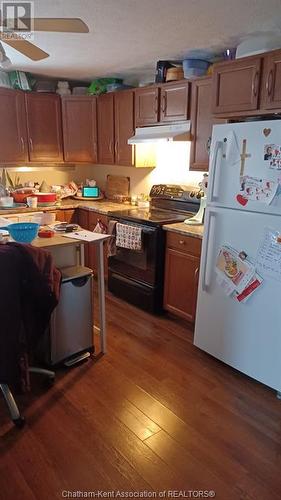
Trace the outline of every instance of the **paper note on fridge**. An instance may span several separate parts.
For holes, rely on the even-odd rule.
[[[266,228],[264,234],[263,240],[262,240],[258,250],[256,261],[256,267],[258,272],[264,276],[265,276],[281,281],[281,232],[275,231],[269,228]]]
[[[276,194],[278,186],[278,182],[270,181],[272,180],[261,179],[249,176],[243,176],[240,180],[240,193],[242,197],[249,201],[249,200],[264,203],[268,205],[271,203]]]
[[[227,135],[225,143],[225,156],[226,160],[229,165],[233,165],[239,162],[240,160],[240,152],[237,138],[235,132],[231,130]]]
[[[217,259],[216,266],[216,273],[220,276],[221,280],[221,284],[227,293],[227,296],[235,290],[239,293],[243,292],[243,291],[253,277],[255,273],[255,268],[249,261],[240,259],[238,252],[229,246],[221,246]],[[229,283],[227,288],[226,283]]]
[[[235,291],[233,293],[233,298],[242,303],[246,302],[255,291],[259,288],[263,281],[263,279],[256,272],[255,274],[243,291],[239,293]]]

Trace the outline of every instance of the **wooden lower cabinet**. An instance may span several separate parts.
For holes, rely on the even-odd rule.
[[[89,230],[92,231],[94,230],[99,220],[105,225],[107,226],[108,224],[108,217],[104,215],[97,213],[93,211],[89,211]],[[89,251],[89,267],[95,271],[96,273],[98,268],[97,257],[97,253],[96,249],[94,245],[91,245]],[[106,279],[108,275],[108,264],[107,249],[107,245],[108,244],[104,243],[104,272]]]
[[[198,283],[201,248],[201,240],[198,238],[187,236],[172,232],[167,232],[166,254],[165,261],[164,307],[164,309],[172,313],[193,323],[195,322]]]
[[[79,208],[78,213],[78,222],[81,227],[88,230],[93,231],[99,220],[106,225],[108,224],[108,217],[93,211],[89,211],[84,209]],[[95,246],[90,244],[85,244],[85,265],[90,268],[97,273],[97,256]],[[105,242],[104,247],[104,270],[105,276],[107,279],[108,271],[108,267],[107,246]]]
[[[77,213],[75,209],[68,209],[62,210],[64,209],[60,209],[56,210],[56,220],[62,222],[72,223],[76,223],[77,221]]]

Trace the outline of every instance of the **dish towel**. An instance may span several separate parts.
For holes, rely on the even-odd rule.
[[[140,227],[134,226],[117,223],[116,226],[116,246],[119,247],[137,251],[142,251],[142,230]]]

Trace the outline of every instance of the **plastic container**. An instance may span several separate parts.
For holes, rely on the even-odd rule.
[[[106,88],[107,90],[107,92],[113,92],[115,91],[128,89],[132,88],[132,86],[124,84],[118,83],[111,83],[113,84],[108,84]]]
[[[27,222],[21,222],[17,223],[14,223],[10,224],[4,228],[3,229],[7,230],[15,241],[23,243],[31,243],[37,236],[39,228],[39,224],[35,223]]]
[[[0,87],[8,88],[12,88],[11,84],[10,83],[9,74],[4,71],[0,69]]]
[[[276,35],[268,34],[259,34],[261,35],[251,36],[243,41],[237,46],[236,55],[236,60],[243,57],[250,56],[258,54],[267,52],[275,49],[279,49],[281,46],[281,37]]]
[[[186,59],[184,60],[183,61],[183,65],[184,77],[188,79],[188,78],[199,77],[205,75],[211,62],[199,59]]]
[[[88,90],[88,87],[78,86],[74,87],[73,86],[72,93],[74,95],[86,95]]]
[[[14,200],[12,196],[6,196],[4,197],[0,197],[0,208],[4,208],[13,207],[14,203]]]

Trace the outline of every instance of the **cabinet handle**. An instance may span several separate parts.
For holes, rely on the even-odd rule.
[[[97,143],[94,139],[93,144],[93,148],[94,154],[97,158]]]
[[[185,243],[185,241],[183,240],[179,240],[179,244],[182,245],[186,244]]]
[[[211,139],[211,136],[209,136],[206,142],[206,151],[208,155],[210,155],[211,141],[212,137]]]
[[[118,151],[118,140],[116,140],[115,143],[115,154],[117,157]]]
[[[259,74],[259,72],[257,71],[254,76],[252,86],[252,92],[255,98],[257,96],[258,90]]]
[[[165,94],[163,94],[162,101],[162,105],[161,109],[163,113],[165,113],[167,106],[167,99]]]
[[[113,153],[112,142],[110,139],[109,146],[109,150],[112,155]]]
[[[156,115],[158,112],[158,97],[156,94],[155,98],[154,111]]]
[[[32,152],[33,150],[33,141],[31,137],[29,138],[30,148]]]
[[[23,154],[25,151],[25,145],[23,137],[20,138],[21,142],[21,147]]]
[[[273,70],[271,69],[269,73],[268,78],[266,84],[266,88],[268,96],[270,96],[272,92],[273,86]]]

